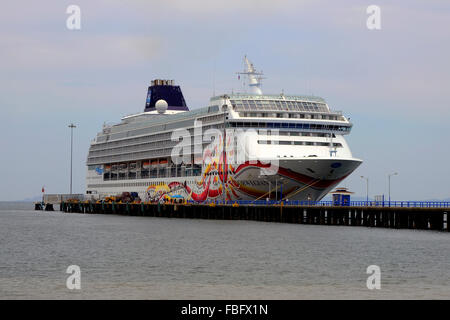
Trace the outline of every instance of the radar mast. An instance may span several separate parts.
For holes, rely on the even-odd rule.
[[[250,88],[250,93],[258,95],[262,95],[261,86],[262,82],[261,81],[263,78],[264,80],[262,70],[261,72],[257,72],[253,64],[248,59],[246,55],[245,54],[244,59],[245,68],[243,72],[237,72],[237,74],[241,75],[247,75],[248,79],[248,84]]]

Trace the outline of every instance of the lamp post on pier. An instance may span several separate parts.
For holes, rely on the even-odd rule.
[[[366,180],[366,204],[368,207],[369,199],[369,178],[367,177],[361,176],[361,178]]]
[[[72,177],[73,159],[73,129],[77,126],[72,123],[71,124],[67,126],[71,129],[71,137],[70,162],[70,195],[72,195]]]
[[[268,179],[269,188],[268,195],[269,203],[271,199],[271,181],[272,180]]]
[[[280,183],[280,200],[281,202],[283,198],[282,193],[284,177],[279,177],[281,178],[275,178],[275,184],[276,182],[275,191],[275,195],[276,197],[275,201],[278,201],[278,193],[279,195],[278,186],[278,180]]]
[[[389,207],[391,204],[391,187],[390,189],[391,176],[398,175],[398,173],[397,172],[393,172],[395,173],[388,174],[388,191],[389,203]]]

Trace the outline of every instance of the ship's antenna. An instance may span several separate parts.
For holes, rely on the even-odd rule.
[[[216,64],[214,59],[213,68],[213,97],[215,97],[215,70]]]
[[[250,89],[251,93],[259,95],[263,94],[262,93],[261,89],[262,81],[260,80],[264,79],[263,74],[262,72],[257,72],[253,65],[248,59],[246,55],[245,54],[244,59],[245,68],[243,72],[238,72],[239,77],[240,79],[240,75],[247,75]]]

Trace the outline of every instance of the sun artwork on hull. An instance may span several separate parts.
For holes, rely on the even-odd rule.
[[[210,164],[206,165],[200,180],[191,185],[184,181],[175,181],[147,187],[145,202],[160,202],[164,200],[192,200],[198,203],[203,203],[209,201],[263,200],[280,200],[284,199],[317,201],[325,195],[335,186],[349,175],[354,169],[338,178],[334,179],[324,179],[311,177],[281,166],[276,168],[276,174],[269,176],[260,176],[261,169],[267,169],[271,165],[258,161],[248,161],[235,166],[227,163],[225,153],[221,152],[220,159],[211,159],[212,153],[206,151],[204,155],[212,160]],[[330,167],[341,166],[341,162],[333,162]],[[268,180],[274,180],[272,184],[268,184]],[[285,181],[284,190],[281,181]],[[223,170],[225,164],[228,170]],[[256,175],[257,179],[251,179]]]
[[[331,189],[341,181],[347,177],[345,176],[336,180],[320,180],[303,175],[285,168],[280,167],[277,176],[278,179],[282,178],[290,180],[290,186],[281,190],[279,185],[276,191],[274,186],[269,193],[269,189],[261,190],[261,188],[247,186],[239,182],[235,177],[242,171],[250,168],[259,170],[266,166],[261,163],[251,164],[248,162],[241,165],[236,169],[230,165],[228,173],[222,174],[222,170],[218,170],[219,175],[209,175],[214,169],[205,172],[200,182],[197,182],[195,186],[190,186],[185,182],[174,181],[167,184],[163,184],[155,186],[148,186],[146,196],[145,202],[158,202],[162,200],[181,199],[192,200],[199,203],[211,200],[227,201],[269,199],[274,200],[278,189],[279,198],[281,193],[282,199],[318,201],[318,195],[326,194]],[[223,192],[223,184],[225,187],[225,198]]]

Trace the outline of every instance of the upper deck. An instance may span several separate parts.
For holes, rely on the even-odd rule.
[[[231,104],[236,111],[291,111],[314,112],[331,112],[323,98],[315,96],[286,95],[282,94],[276,95],[254,95],[235,93],[227,96]],[[211,97],[211,104],[214,104],[214,102],[219,100],[224,97],[222,96]]]
[[[213,97],[211,99],[210,106],[183,112],[179,112],[174,114],[158,114],[154,112],[146,112],[130,116],[124,117],[120,123],[104,127],[102,131],[98,133],[97,138],[95,142],[99,143],[111,140],[121,139],[133,136],[166,130],[170,130],[192,126],[195,120],[204,120],[206,116],[214,114],[224,114],[219,105],[226,105],[229,107],[230,115],[229,120],[235,119],[239,121],[243,117],[246,121],[257,120],[263,118],[278,121],[282,119],[297,120],[329,121],[345,123],[351,125],[340,111],[331,111],[323,98],[311,96],[258,95],[234,94]]]
[[[203,130],[210,128],[223,129],[224,119],[224,111],[222,107],[226,104],[226,127],[233,128],[250,128],[258,130],[280,130],[280,135],[285,135],[287,130],[291,136],[298,136],[298,132],[303,132],[307,135],[318,137],[334,134],[339,135],[349,134],[352,124],[341,113],[330,110],[324,99],[317,97],[305,96],[259,95],[233,94],[219,96],[211,98],[210,106],[183,112],[159,114],[155,111],[142,113],[131,116],[124,117],[120,123],[110,126],[105,126],[92,143],[88,157],[88,164],[110,163],[118,161],[128,161],[156,157],[168,156],[177,142],[171,140],[171,133],[176,129],[187,129],[192,135],[195,121],[201,121]],[[326,143],[315,138],[320,145]],[[264,136],[264,131],[259,132]]]

